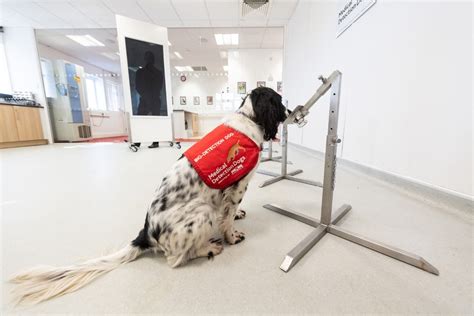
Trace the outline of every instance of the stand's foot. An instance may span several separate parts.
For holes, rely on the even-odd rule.
[[[332,225],[336,225],[352,208],[352,206],[348,204],[343,204],[342,206],[337,209],[334,213],[332,221],[331,220]]]
[[[377,241],[370,240],[370,239],[341,228],[333,225],[329,225],[328,228],[328,232],[332,234],[352,242],[388,256],[411,265],[428,272],[439,276],[439,271],[432,265],[423,258],[419,256],[391,246],[382,243]]]
[[[320,225],[320,221],[311,217],[293,210],[283,208],[278,205],[274,204],[267,204],[262,207],[299,221],[316,228]],[[352,205],[344,204],[334,212],[334,217],[331,223],[332,225],[336,225],[352,208]]]
[[[279,177],[275,177],[275,178],[264,181],[263,183],[258,186],[261,188],[262,188],[271,184],[275,183],[284,179],[286,177],[282,176],[277,176]]]
[[[302,183],[319,187],[323,187],[322,183],[316,181],[308,180],[294,177],[292,176],[303,172],[299,168],[298,170],[288,173],[287,174],[282,176],[283,175],[272,174],[269,172],[261,172],[257,171],[257,172],[276,177],[273,179],[267,180],[258,186],[261,188],[285,179],[288,180]]]
[[[289,180],[306,184],[321,187],[323,187],[323,184],[320,182],[309,180],[293,177],[288,175],[288,176],[284,177],[288,180]]]
[[[320,225],[314,230],[302,241],[294,248],[288,253],[279,268],[287,273],[308,251],[326,234],[326,226]]]
[[[275,204],[267,204],[263,206],[263,207],[267,209],[299,221],[316,228],[320,225],[320,222],[317,220],[304,214],[291,210],[284,209],[281,207]]]
[[[281,174],[269,171],[261,170],[257,170],[256,172],[260,174],[269,175],[267,176],[277,177],[281,175]],[[289,172],[288,175],[295,175],[303,172],[301,171],[303,170],[297,170],[295,171]]]
[[[268,157],[262,158],[260,159],[260,163],[266,162],[268,161],[272,161],[281,163],[282,162],[281,159],[282,161],[282,156],[277,156],[275,157]],[[287,165],[288,164],[292,165],[293,163],[291,161],[287,161]]]

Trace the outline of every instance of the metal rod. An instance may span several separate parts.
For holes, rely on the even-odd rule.
[[[264,181],[263,183],[258,186],[261,188],[262,188],[271,184],[275,183],[284,179],[286,177],[282,176],[279,176],[275,177],[275,178]]]
[[[267,209],[278,213],[282,215],[286,216],[304,223],[313,227],[317,227],[321,224],[320,223],[319,221],[304,214],[291,210],[287,210],[275,204],[267,204],[263,206],[263,207]]]
[[[347,204],[344,204],[336,210],[334,216],[332,216],[332,220],[331,224],[336,225],[352,208],[352,206]]]
[[[282,127],[282,138],[281,142],[282,152],[281,171],[281,175],[284,176],[288,175],[287,174],[287,159],[288,151],[287,144],[288,128],[287,124],[283,124]]]
[[[328,225],[331,223],[331,217],[334,187],[335,183],[336,161],[338,138],[337,134],[338,120],[338,115],[340,96],[341,73],[335,72],[330,76],[337,75],[331,79],[332,83],[329,113],[328,132],[326,142],[326,146],[324,168],[324,180],[321,215],[321,223]]]
[[[303,240],[294,248],[287,254],[279,268],[287,273],[309,250],[326,234],[327,226],[323,225],[320,225],[315,229]]]
[[[405,251],[368,238],[354,233],[340,227],[332,225],[328,226],[328,232],[332,234],[370,249],[383,254],[416,267],[418,268],[436,275],[439,275],[439,271],[432,265],[423,258],[417,255]]]
[[[277,173],[269,171],[263,170],[257,170],[256,172],[260,174],[262,174],[275,177],[282,176],[278,173]],[[288,173],[289,177],[290,176],[296,175],[302,173],[302,171],[303,170],[299,169]]]
[[[287,175],[285,178],[287,180],[289,180],[302,183],[319,187],[323,187],[323,184],[320,182],[309,180],[298,178]]]

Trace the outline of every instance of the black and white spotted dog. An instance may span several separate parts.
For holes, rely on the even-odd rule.
[[[245,212],[238,208],[247,189],[248,184],[255,171],[257,166],[237,182],[224,190],[209,188],[201,179],[186,157],[182,156],[172,167],[163,179],[147,213],[144,227],[140,232],[137,238],[124,248],[110,255],[87,261],[81,264],[63,267],[51,267],[37,268],[18,275],[11,280],[18,284],[14,290],[17,303],[36,303],[77,290],[99,276],[112,270],[122,264],[133,260],[146,251],[151,250],[163,252],[172,267],[177,267],[194,258],[215,256],[223,251],[222,236],[228,244],[236,244],[245,239],[244,234],[234,228],[234,220],[245,217]],[[279,124],[286,118],[289,113],[282,104],[280,95],[270,88],[260,87],[251,92],[244,100],[240,108],[223,123],[244,134],[261,146],[264,140],[270,140],[275,138]]]

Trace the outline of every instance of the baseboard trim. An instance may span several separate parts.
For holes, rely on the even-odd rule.
[[[338,158],[337,163],[347,171],[354,172],[375,178],[396,187],[397,189],[414,197],[443,208],[452,208],[473,213],[474,211],[474,199],[473,197],[418,181],[405,177],[368,166],[342,158]],[[320,151],[308,148],[301,145],[289,142],[289,146],[316,158],[322,160],[324,159],[324,153]]]
[[[14,142],[10,142],[0,143],[0,149],[7,148],[11,148],[24,147],[31,146],[44,145],[48,144],[48,140],[46,139],[39,139],[39,140],[19,141]]]

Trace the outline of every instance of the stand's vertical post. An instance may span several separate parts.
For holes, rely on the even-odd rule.
[[[287,174],[287,154],[288,150],[287,146],[288,128],[288,126],[285,122],[282,126],[281,144],[282,150],[281,170],[281,176],[286,176]]]
[[[340,141],[337,135],[338,121],[338,116],[340,97],[341,78],[342,74],[340,72],[336,79],[331,83],[331,90],[329,114],[328,132],[326,142],[324,179],[321,214],[321,223],[325,225],[331,224],[331,218],[333,198],[333,194],[335,183],[336,162],[337,154],[337,145]],[[322,78],[323,82],[327,79]]]
[[[273,151],[272,146],[272,140],[270,140],[268,144],[268,159],[271,160],[272,160],[273,156],[272,158]]]

